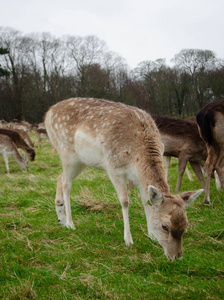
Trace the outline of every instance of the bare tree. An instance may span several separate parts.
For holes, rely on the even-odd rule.
[[[33,42],[30,38],[22,36],[21,32],[15,30],[10,28],[4,28],[0,27],[0,42],[3,47],[8,49],[8,53],[4,57],[4,63],[7,68],[11,74],[10,78],[11,82],[11,92],[13,95],[12,99],[14,100],[13,106],[15,107],[16,115],[17,119],[24,119],[25,115],[25,110],[24,103],[22,95],[27,76],[30,71],[28,61],[28,55],[30,44]]]
[[[175,67],[183,72],[187,72],[191,77],[191,83],[193,87],[195,100],[196,100],[199,108],[203,106],[207,102],[207,98],[209,87],[207,76],[206,72],[215,68],[216,66],[217,60],[215,55],[213,51],[208,50],[192,49],[184,49],[177,54],[176,54],[173,60],[175,64]]]

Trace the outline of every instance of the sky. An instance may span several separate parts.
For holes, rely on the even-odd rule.
[[[76,35],[80,36],[93,35],[105,41],[109,49],[123,57],[131,68],[135,68],[140,62],[147,60],[155,61],[156,59],[165,58],[167,64],[170,64],[170,60],[183,49],[193,49],[211,50],[216,54],[218,58],[224,58],[224,0],[189,0],[185,1],[181,0],[0,0],[0,27],[11,27],[25,34],[36,32],[49,32],[56,37],[61,37],[64,35]]]

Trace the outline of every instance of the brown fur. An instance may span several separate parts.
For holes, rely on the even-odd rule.
[[[28,123],[28,122],[15,119],[12,120],[12,121],[8,123],[8,125],[11,129],[15,129],[22,130],[27,132],[31,130],[31,124]]]
[[[206,144],[208,154],[205,165],[205,177],[206,181],[205,190],[205,195],[204,202],[210,204],[210,197],[209,193],[210,187],[210,179],[213,173],[214,168],[216,170],[223,189],[224,189],[224,134],[223,136],[224,128],[224,100],[220,100],[209,104],[205,106],[201,109],[197,115],[197,121],[200,133]]]
[[[203,140],[201,139],[196,122],[191,122],[186,120],[156,115],[152,115],[153,118],[159,130],[162,141],[164,145],[164,155],[169,156],[178,157],[178,179],[176,189],[179,190],[181,185],[182,177],[187,165],[188,160],[198,178],[201,183],[203,189],[204,187],[204,179],[201,170],[200,166],[203,165],[207,157],[207,152],[205,144]]]
[[[42,128],[38,128],[36,129],[36,133],[38,140],[38,147],[40,146],[42,139],[48,139],[48,135],[46,129]]]
[[[34,161],[35,157],[35,151],[34,149],[29,147],[22,137],[17,131],[10,129],[2,129],[4,128],[0,129],[0,134],[3,134],[9,136],[15,144],[17,148],[20,148],[26,152],[30,161]]]
[[[29,147],[34,149],[34,144],[31,139],[29,135],[26,131],[17,129],[12,129],[18,132],[27,144]]]

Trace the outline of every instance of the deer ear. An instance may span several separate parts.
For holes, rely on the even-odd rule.
[[[203,189],[199,189],[201,190],[193,191],[189,191],[181,193],[179,195],[183,200],[185,204],[185,207],[188,207],[201,193],[205,190]]]
[[[155,206],[159,206],[161,205],[163,201],[163,197],[159,190],[157,189],[153,186],[149,185],[148,188],[148,194],[149,198],[148,199],[147,204]]]

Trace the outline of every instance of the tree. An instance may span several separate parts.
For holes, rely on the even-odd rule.
[[[90,71],[91,73],[94,67],[97,72],[103,72],[107,79],[107,89],[109,83],[114,84],[117,70],[121,68],[125,65],[121,57],[112,52],[108,50],[108,48],[105,42],[94,36],[87,36],[83,37],[77,36],[67,36],[67,42],[68,56],[70,60],[70,67],[73,73],[76,78],[76,91],[79,96],[88,97],[92,97],[91,89],[89,89],[90,83]],[[95,80],[92,75],[91,78]]]
[[[222,64],[219,66],[214,70],[210,71],[208,75],[209,85],[211,89],[211,93],[215,100],[219,99],[224,98],[224,63],[220,63]]]
[[[209,85],[207,76],[207,72],[210,70],[215,69],[217,61],[215,54],[211,50],[189,49],[184,49],[177,54],[176,54],[173,60],[177,69],[184,73],[188,73],[191,77],[191,82],[193,89],[195,101],[197,101],[198,109],[205,105],[208,101],[208,93]]]
[[[168,113],[172,115],[173,109],[172,105],[173,93],[173,88],[171,79],[172,77],[172,70],[166,64],[164,59],[159,59],[155,61],[144,61],[139,64],[135,70],[134,68],[134,74],[135,78],[139,80],[143,83],[143,87],[147,96],[151,112],[154,113],[166,114]]]
[[[0,66],[0,77],[7,76],[11,75],[10,74],[10,72],[5,69],[1,68],[1,63]],[[4,55],[9,53],[7,49],[5,48],[0,47],[0,55]]]
[[[11,97],[12,102],[11,104],[15,111],[15,117],[18,119],[25,119],[25,109],[24,100],[22,96],[25,83],[26,83],[27,74],[29,74],[30,70],[28,62],[28,55],[30,44],[32,41],[30,38],[22,36],[21,32],[14,30],[10,28],[0,28],[0,42],[4,48],[7,48],[8,52],[4,57],[4,61],[5,65],[10,72],[10,78],[11,82],[10,87],[12,96]]]

